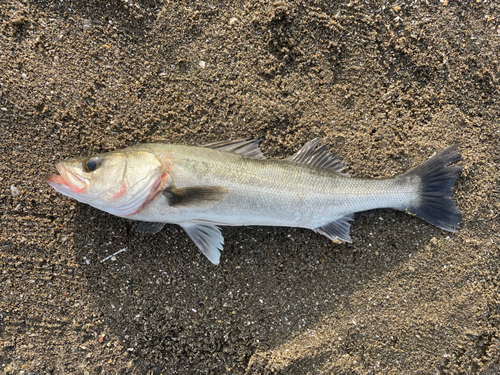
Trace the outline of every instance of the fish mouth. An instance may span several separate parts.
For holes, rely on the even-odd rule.
[[[86,189],[88,184],[86,180],[76,174],[71,172],[60,163],[55,166],[60,175],[54,174],[50,174],[45,177],[45,181],[52,187],[58,191],[64,194],[64,189],[69,188],[74,193],[81,193]]]

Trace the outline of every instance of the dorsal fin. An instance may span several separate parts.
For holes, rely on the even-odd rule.
[[[236,140],[217,142],[203,145],[201,146],[216,149],[222,151],[240,154],[245,156],[250,157],[261,159],[265,158],[260,149],[259,144],[262,138],[247,138]]]
[[[317,147],[317,146],[321,138],[315,138],[307,143],[296,153],[285,160],[300,163],[327,169],[341,176],[348,177],[348,174],[342,173],[344,167],[339,158],[330,154],[327,150],[325,146]]]

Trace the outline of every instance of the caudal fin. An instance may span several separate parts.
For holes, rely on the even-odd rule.
[[[453,193],[452,188],[459,174],[462,169],[457,166],[448,165],[461,159],[457,149],[457,145],[454,145],[435,155],[429,159],[403,175],[407,177],[416,176],[420,178],[421,186],[420,190],[421,196],[418,204],[406,208],[407,211],[446,231],[456,232],[460,226],[461,214],[453,200]]]

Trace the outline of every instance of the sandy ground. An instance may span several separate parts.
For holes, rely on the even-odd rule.
[[[0,3],[0,191],[2,224],[0,232],[0,368],[5,374],[132,373],[246,373],[251,374],[362,373],[421,374],[434,373],[494,374],[500,372],[500,301],[499,292],[500,192],[499,101],[500,8],[492,1],[242,1],[203,1],[67,0],[49,1],[5,0]],[[224,228],[226,243],[220,266],[212,266],[178,226],[168,226],[158,235],[135,234],[130,223],[56,194],[42,179],[61,158],[107,151],[142,142],[197,144],[247,137],[263,137],[263,151],[268,157],[285,158],[316,136],[346,163],[348,174],[361,177],[388,177],[404,171],[451,144],[460,143],[463,172],[455,187],[455,197],[464,217],[459,234],[449,234],[405,213],[379,210],[356,214],[352,230],[353,244],[336,244],[309,230],[284,228]]]

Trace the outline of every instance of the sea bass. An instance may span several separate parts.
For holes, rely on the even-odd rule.
[[[266,159],[259,148],[259,139],[244,139],[197,146],[166,144],[142,144],[98,155],[64,160],[55,167],[60,174],[46,176],[47,183],[60,193],[114,215],[136,221],[137,231],[158,233],[166,223],[179,224],[203,253],[213,263],[218,265],[224,241],[218,226],[280,226],[309,228],[331,239],[350,242],[349,229],[354,213],[379,208],[390,208],[407,211],[446,231],[456,232],[460,225],[461,215],[452,198],[452,188],[462,168],[449,165],[460,158],[455,146],[449,147],[406,173],[388,179],[370,179],[352,178],[342,172],[343,164],[315,139],[307,143],[295,155],[283,160]]]

